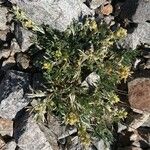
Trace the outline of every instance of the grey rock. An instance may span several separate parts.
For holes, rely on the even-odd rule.
[[[144,69],[150,69],[150,60],[149,58],[146,62],[145,67],[144,65]]]
[[[120,123],[118,123],[118,131],[116,132],[121,133],[121,131],[125,130],[126,128],[127,130],[127,126]]]
[[[24,107],[28,105],[29,101],[29,99],[25,98],[24,95],[27,90],[28,90],[29,84],[29,79],[28,74],[17,71],[12,71],[14,70],[7,72],[5,77],[2,81],[0,85],[0,116],[7,119],[12,119],[16,116],[17,112],[24,108]]]
[[[150,129],[150,116],[142,125],[141,127],[149,127]]]
[[[136,49],[137,46],[143,44],[149,44],[150,46],[150,23],[145,22],[145,23],[138,24],[138,26],[134,31],[133,33],[127,35],[127,36],[123,42],[121,42],[121,45],[126,48],[129,48]]]
[[[146,122],[150,116],[150,113],[146,113],[141,116],[134,119],[130,124],[128,128],[128,132],[129,130],[130,132],[135,130],[144,124],[144,122]]]
[[[23,114],[23,115],[18,117],[16,121],[16,123],[14,127],[14,137],[16,142],[18,146],[21,150],[52,150],[52,148],[45,136],[43,132],[41,130],[39,126],[33,117],[34,116],[30,116],[29,118],[29,114]]]
[[[0,30],[6,30],[8,28],[6,24],[7,21],[6,16],[7,12],[7,8],[3,7],[0,7]]]
[[[14,25],[14,34],[17,42],[22,52],[24,52],[29,49],[30,46],[34,44],[33,43],[31,39],[35,38],[35,34],[34,34],[30,31],[25,29],[22,27],[20,27],[20,24],[16,23]]]
[[[92,0],[90,3],[90,8],[95,9],[99,7],[101,5],[107,2],[106,0]]]
[[[11,53],[11,49],[4,49],[0,50],[0,59],[4,58],[8,58],[9,57]]]
[[[108,143],[106,143],[102,140],[99,141],[94,143],[94,145],[97,149],[98,150],[110,150],[110,144]]]
[[[139,0],[137,10],[136,8],[136,12],[132,17],[133,22],[138,23],[142,23],[146,21],[150,21],[150,1],[148,0]]]
[[[127,19],[131,20],[136,23],[143,23],[150,20],[150,1],[148,0],[126,0],[124,4],[121,7],[120,15],[119,15],[121,19]]]
[[[10,70],[14,65],[15,67],[16,62],[14,57],[12,56],[10,57],[6,60],[3,61],[2,66],[2,70]]]
[[[5,147],[5,150],[16,150],[17,145],[16,145],[15,141],[11,141],[7,143]]]
[[[54,28],[61,30],[65,30],[72,21],[74,19],[78,19],[78,17],[82,14],[87,14],[91,13],[91,10],[84,4],[83,4],[81,0],[31,0],[13,0],[12,2],[17,4],[27,15],[32,21],[39,25],[45,23],[43,24],[47,24]]]
[[[28,55],[27,55],[23,53],[18,53],[16,57],[16,61],[18,66],[21,66],[21,68],[26,69],[29,67],[30,60]]]
[[[96,87],[96,84],[100,78],[95,72],[92,72],[91,74],[86,77],[85,82],[84,80],[81,86],[87,88],[92,87]]]

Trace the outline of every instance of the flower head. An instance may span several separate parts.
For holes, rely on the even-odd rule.
[[[66,124],[75,125],[78,121],[79,123],[79,118],[75,113],[71,112],[67,115],[66,120]]]

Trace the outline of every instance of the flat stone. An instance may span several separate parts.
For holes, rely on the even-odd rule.
[[[128,83],[129,100],[129,102],[132,108],[137,109],[143,111],[150,112],[150,79],[148,78],[138,78]]]
[[[90,14],[92,11],[80,0],[22,0],[13,0],[10,2],[16,3],[19,7],[20,9],[24,11],[29,18],[34,22],[39,25],[44,23],[49,25],[53,28],[55,28],[59,30],[65,30],[72,21],[74,19],[78,19],[79,16],[81,16],[81,14]]]
[[[13,119],[16,115],[18,111],[19,111],[28,105],[29,101],[30,100],[25,97],[24,96],[26,91],[28,90],[29,86],[29,77],[27,73],[16,71],[11,70],[7,72],[0,85],[0,116],[7,119]]]
[[[7,135],[12,136],[13,134],[13,121],[6,119],[0,118],[0,134],[3,136]]]
[[[6,16],[6,15],[8,11],[7,12],[7,8],[3,7],[0,7],[0,30],[6,30],[8,28],[6,24],[7,21]]]
[[[35,119],[33,119],[33,116],[30,116],[26,114],[22,114],[24,115],[18,117],[14,126],[14,137],[18,147],[22,150],[52,150],[52,148],[45,136],[43,132],[41,130]],[[57,150],[56,148],[55,150]]]

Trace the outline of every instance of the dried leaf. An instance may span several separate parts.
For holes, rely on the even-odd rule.
[[[108,15],[112,13],[113,12],[113,8],[111,4],[107,4],[107,5],[101,7],[101,13],[104,15]]]

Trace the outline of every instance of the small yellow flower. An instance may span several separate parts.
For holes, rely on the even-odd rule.
[[[127,30],[121,27],[114,33],[115,38],[120,39],[120,38],[124,38],[127,34]]]
[[[46,62],[45,64],[44,62],[42,69],[50,70],[52,67],[51,63]]]
[[[59,50],[58,49],[55,53],[55,56],[58,58],[60,58],[62,55],[61,51]]]
[[[27,20],[26,22],[25,20],[24,26],[27,28],[33,28],[34,25],[32,21],[31,20]]]
[[[111,102],[114,104],[119,102],[120,101],[119,97],[115,94],[112,94],[111,97]]]
[[[75,113],[71,112],[70,112],[68,116],[66,118],[66,124],[73,125],[75,125],[78,121],[79,123],[79,118]]]
[[[127,79],[132,73],[130,70],[130,67],[125,66],[121,66],[121,67],[118,72],[119,75],[121,80],[122,80],[123,78],[125,83]]]
[[[82,128],[79,128],[78,134],[80,138],[81,142],[85,148],[88,148],[89,147],[91,143],[90,136],[87,132],[85,127],[80,127]]]
[[[94,31],[95,32],[99,31],[98,30],[97,24],[95,20],[92,20],[90,23],[90,29]]]

